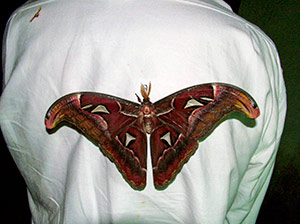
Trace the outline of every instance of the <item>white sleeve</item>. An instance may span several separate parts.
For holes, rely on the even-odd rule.
[[[256,219],[270,181],[274,166],[281,136],[283,131],[286,112],[287,108],[286,101],[286,91],[281,68],[277,51],[274,45],[270,39],[263,35],[259,29],[249,26],[250,33],[254,44],[257,48],[258,56],[263,60],[265,73],[268,73],[270,88],[267,93],[264,106],[266,111],[262,114],[265,125],[260,136],[260,141],[254,153],[250,159],[247,169],[241,180],[234,202],[231,206],[226,219],[227,223],[251,223]]]

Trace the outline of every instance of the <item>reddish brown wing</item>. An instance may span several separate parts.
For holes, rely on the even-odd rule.
[[[255,118],[259,116],[259,110],[255,102],[251,96],[243,90],[231,85],[220,83],[211,83],[191,87],[175,93],[153,104],[157,112],[157,117],[161,123],[152,133],[150,139],[154,182],[156,189],[164,189],[172,182],[183,166],[195,152],[198,147],[198,140],[205,138],[223,117],[234,111],[238,111],[251,118]]]
[[[75,126],[90,140],[99,146],[103,154],[109,158],[116,166],[130,186],[135,189],[140,190],[144,189],[146,182],[146,177],[147,145],[146,134],[136,126],[137,114],[139,110],[139,104],[134,103],[126,100],[104,94],[88,92],[79,92],[64,96],[55,102],[49,109],[46,115],[45,124],[47,129],[53,129],[60,123],[64,121]]]

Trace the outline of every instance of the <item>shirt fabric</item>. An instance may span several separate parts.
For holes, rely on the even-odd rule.
[[[270,180],[283,127],[286,108],[286,94],[278,55],[274,44],[260,29],[234,14],[226,3],[219,0],[37,0],[28,2],[13,13],[7,26],[3,47],[4,85],[0,106],[0,120],[1,128],[9,149],[28,186],[28,195],[33,223],[123,223],[214,223],[254,223]],[[114,164],[105,157],[95,145],[71,128],[62,127],[54,134],[47,133],[44,123],[44,117],[48,108],[56,99],[71,92],[84,91],[102,92],[136,102],[135,93],[139,93],[140,84],[152,82],[151,101],[154,102],[174,92],[193,85],[210,82],[224,82],[238,86],[252,95],[260,108],[261,114],[250,126],[239,119],[226,119],[204,140],[200,142],[198,149],[167,189],[160,191],[154,189],[150,163],[148,160],[147,187],[142,191],[133,190],[124,180]]]

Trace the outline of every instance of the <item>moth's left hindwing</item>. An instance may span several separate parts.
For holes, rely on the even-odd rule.
[[[52,129],[63,121],[71,124],[77,127],[86,137],[99,146],[103,154],[109,158],[117,167],[131,187],[138,190],[142,190],[146,184],[147,145],[146,134],[136,126],[137,116],[139,105],[135,103],[104,94],[88,92],[79,92],[64,96],[55,102],[49,109],[46,116],[45,122],[47,129]]]

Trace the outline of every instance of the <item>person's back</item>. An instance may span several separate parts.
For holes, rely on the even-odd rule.
[[[4,88],[1,99],[0,122],[8,147],[28,185],[30,206],[34,223],[254,223],[270,179],[283,126],[286,107],[285,90],[276,49],[268,37],[256,27],[232,13],[228,6],[220,0],[211,1],[119,0],[56,0],[50,1],[34,1],[23,6],[11,17],[5,41]],[[154,189],[150,162],[147,174],[147,184],[144,190],[136,191],[127,184],[112,162],[89,140],[68,127],[62,127],[52,136],[45,130],[44,119],[47,109],[56,99],[71,92],[92,91],[113,95],[136,102],[135,93],[139,92],[140,83],[152,83],[151,98],[152,103],[185,87],[211,82],[224,82],[240,87],[252,95],[260,109],[261,115],[253,122],[229,119],[223,122],[205,139],[200,142],[197,151],[184,166],[174,181],[164,191]]]

